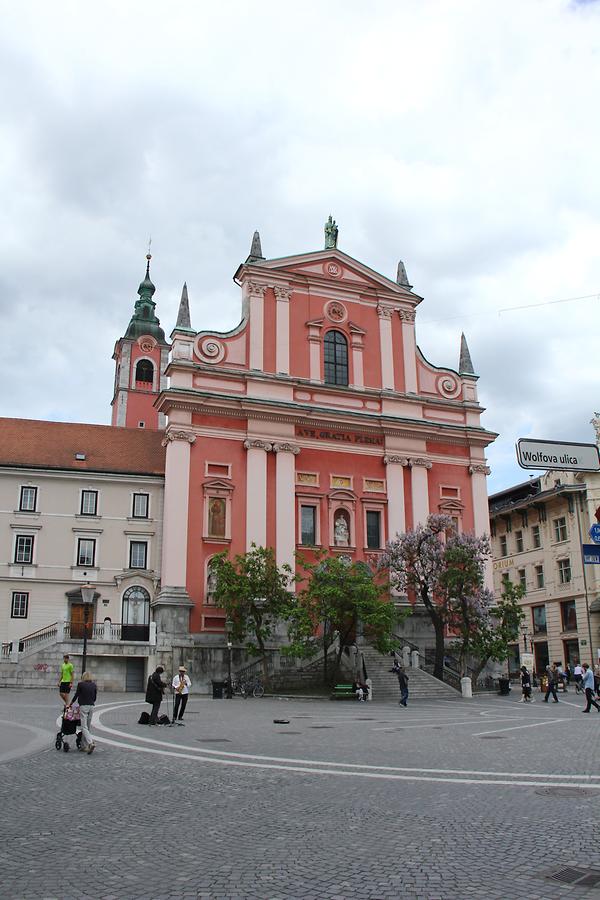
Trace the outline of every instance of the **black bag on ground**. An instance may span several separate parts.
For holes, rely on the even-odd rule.
[[[140,717],[138,721],[138,724],[143,725],[149,725],[150,719],[150,715],[147,711],[142,711],[140,715]]]
[[[158,717],[158,724],[161,725],[165,725],[170,724],[170,720],[168,716],[164,714]]]

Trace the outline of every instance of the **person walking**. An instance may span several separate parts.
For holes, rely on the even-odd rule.
[[[593,699],[594,689],[594,676],[593,672],[588,664],[584,662],[583,667],[584,672],[583,677],[583,685],[586,697],[587,704],[585,709],[581,711],[589,714],[592,704],[599,713],[600,711],[600,705]]]
[[[520,702],[534,702],[532,697],[531,676],[525,665],[521,666],[521,675],[522,697]]]
[[[74,673],[74,666],[70,661],[69,654],[64,654],[63,661],[60,666],[59,692],[65,706],[66,707],[69,702],[69,696],[71,691]]]
[[[549,696],[552,692],[555,704],[559,702],[557,695],[558,671],[556,663],[553,663],[551,667],[549,664],[546,668],[547,683],[547,687],[544,699],[544,702],[548,702]]]
[[[145,699],[152,707],[149,724],[152,725],[157,725],[158,714],[163,697],[164,691],[167,686],[162,680],[161,676],[165,670],[162,666],[158,666],[148,679]]]
[[[175,693],[175,697],[173,717],[173,724],[178,719],[181,723],[187,705],[191,681],[184,666],[180,666],[177,674],[173,678],[172,683],[172,687]]]
[[[89,671],[83,673],[81,681],[77,685],[76,691],[70,705],[79,702],[82,740],[80,750],[89,754],[93,753],[95,746],[91,731],[91,725],[94,708],[97,696],[97,687]]]
[[[398,680],[400,692],[400,697],[399,704],[407,708],[407,704],[409,693],[408,680],[408,676],[402,666],[398,666],[396,672]]]
[[[577,693],[582,692],[583,669],[579,661],[574,668],[573,675],[575,683]]]

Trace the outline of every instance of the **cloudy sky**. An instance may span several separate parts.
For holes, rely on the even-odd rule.
[[[0,415],[108,423],[113,375],[112,350],[130,319],[151,233],[158,313],[168,335],[173,326],[182,283],[188,280],[193,327],[226,329],[239,322],[240,298],[230,276],[248,253],[252,231],[259,228],[266,257],[322,248],[324,219],[331,211],[340,225],[339,248],[393,278],[398,259],[403,259],[416,292],[425,297],[417,319],[417,338],[424,355],[436,365],[457,366],[461,330],[467,336],[479,383],[485,426],[501,435],[489,451],[492,492],[528,477],[514,462],[517,436],[592,442],[591,416],[600,406],[600,116],[600,3],[565,0],[440,0],[256,2],[43,2],[0,0],[0,318],[2,333]]]

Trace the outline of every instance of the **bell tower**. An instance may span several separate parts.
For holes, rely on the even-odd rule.
[[[152,300],[156,289],[150,278],[150,266],[151,254],[148,252],[145,276],[138,289],[139,298],[136,302],[133,314],[124,336],[116,342],[113,357],[115,361],[115,377],[111,424],[118,427],[141,428],[159,430],[166,428],[166,417],[154,408],[154,403],[161,390],[166,387],[166,370],[170,348],[155,312],[156,303]]]

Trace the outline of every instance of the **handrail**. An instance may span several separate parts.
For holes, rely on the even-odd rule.
[[[38,637],[42,637],[46,636],[46,633],[53,629],[56,630],[58,629],[58,622],[54,622],[38,630],[19,638],[19,642],[31,641],[33,639]]]
[[[420,646],[409,640],[403,636],[396,633],[392,633],[391,637],[403,643],[403,645],[409,646],[411,650],[416,650],[422,655],[423,651]]]

